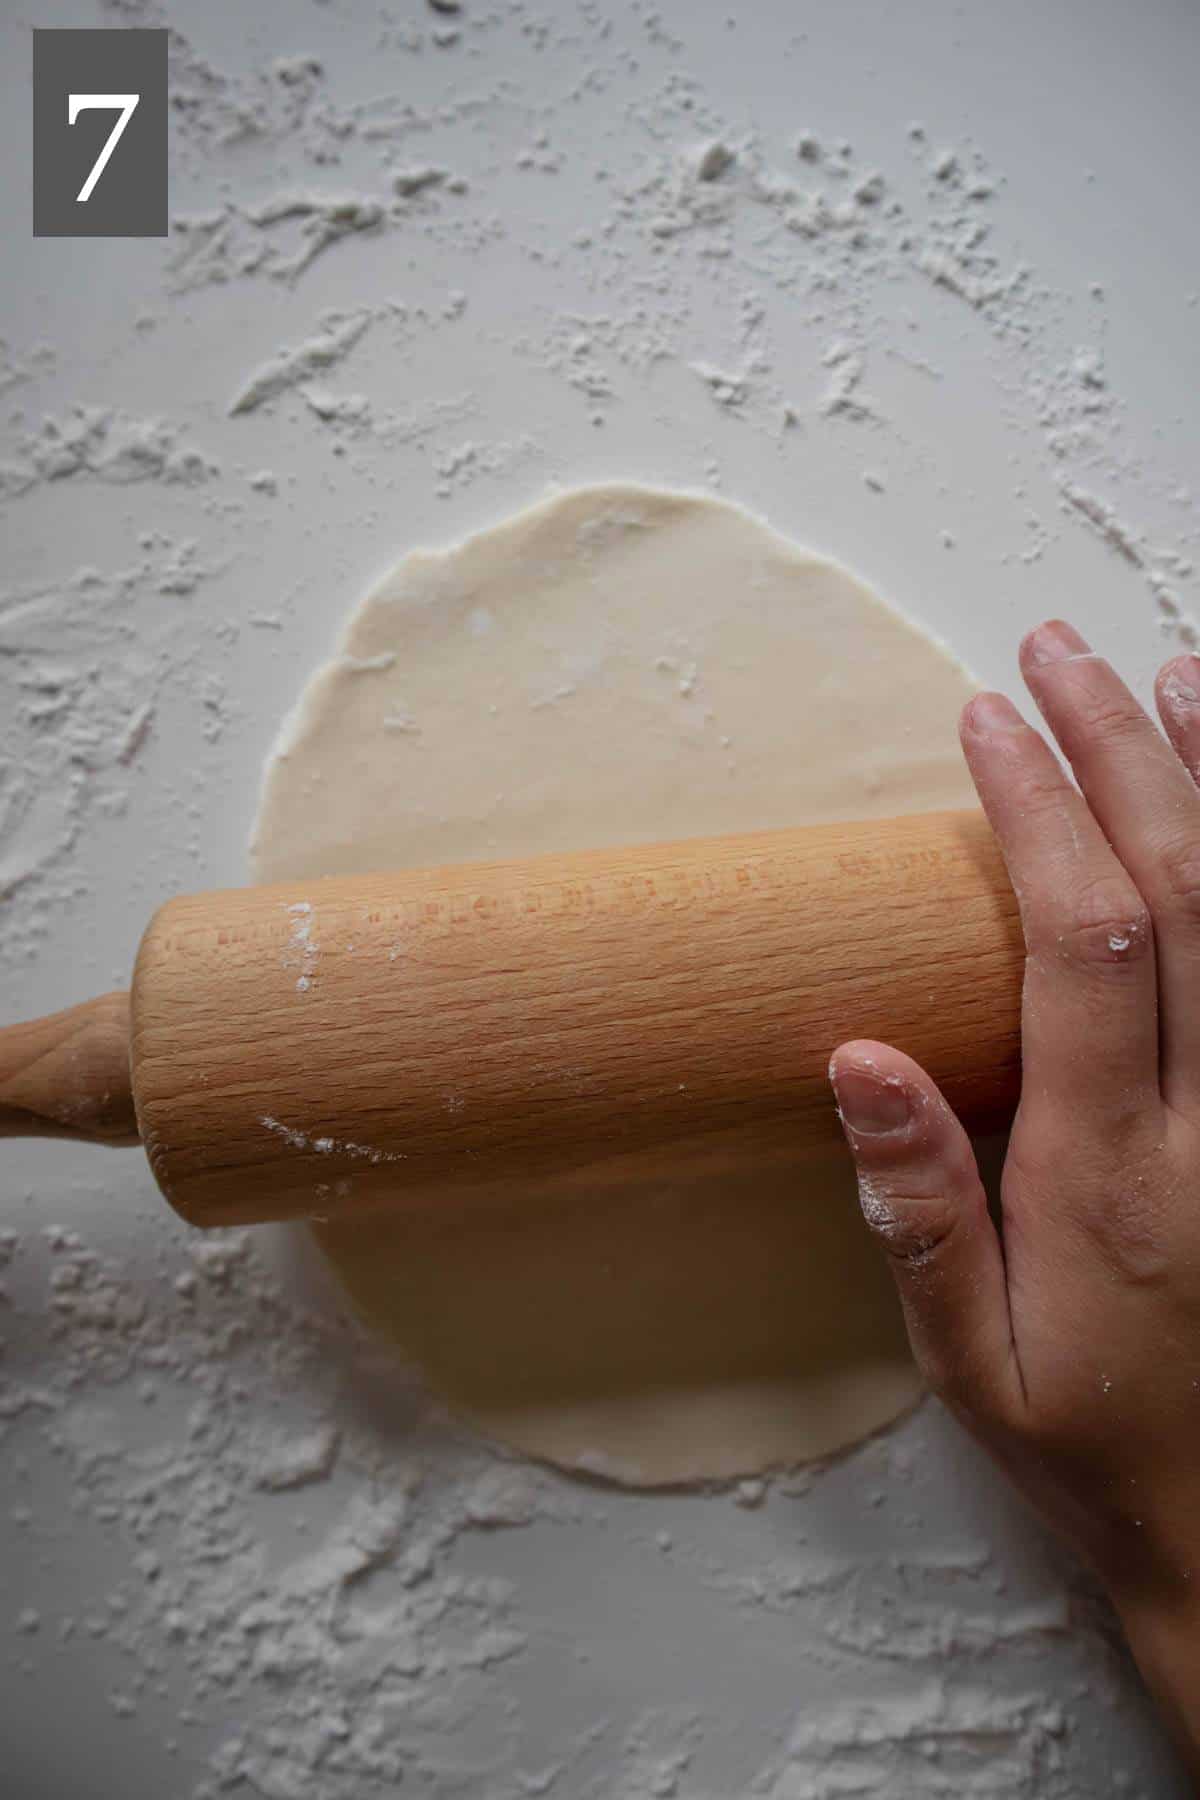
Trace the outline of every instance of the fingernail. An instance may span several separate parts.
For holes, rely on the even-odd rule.
[[[978,695],[968,704],[968,721],[971,728],[979,732],[1012,731],[1022,728],[1025,722],[1013,703],[1004,695],[993,692],[985,692]]]
[[[1091,647],[1078,631],[1064,621],[1054,620],[1043,624],[1026,639],[1029,659],[1035,665],[1042,665],[1078,656],[1091,654]]]
[[[900,1082],[885,1080],[873,1072],[859,1067],[845,1067],[834,1073],[833,1080],[839,1109],[844,1123],[857,1133],[877,1135],[897,1130],[908,1122],[911,1115],[911,1107],[907,1091]]]

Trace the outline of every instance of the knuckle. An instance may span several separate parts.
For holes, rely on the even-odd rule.
[[[1032,768],[1025,771],[1019,787],[1020,810],[1026,821],[1038,824],[1047,818],[1061,816],[1071,803],[1071,792],[1065,780],[1057,772],[1046,774]]]
[[[1111,1189],[1099,1202],[1083,1210],[1081,1226],[1110,1271],[1127,1287],[1155,1289],[1166,1285],[1177,1265],[1168,1218],[1160,1200],[1148,1190],[1144,1178],[1136,1177]]]
[[[911,1267],[927,1267],[953,1234],[956,1211],[945,1197],[905,1193],[892,1186],[885,1186],[867,1175],[859,1174],[859,1199],[864,1218],[894,1262]]]
[[[1128,742],[1144,740],[1147,721],[1141,710],[1121,696],[1099,691],[1081,681],[1074,696],[1074,710],[1077,724],[1091,740],[1102,740],[1108,748],[1119,747]],[[1101,670],[1108,674],[1106,665],[1097,665],[1086,673],[1092,678]]]
[[[1153,937],[1150,913],[1143,899],[1131,883],[1119,876],[1103,876],[1093,879],[1076,892],[1064,910],[1051,918],[1038,946],[1062,961],[1097,969],[1120,969],[1138,965],[1152,949]]]
[[[1006,1161],[1002,1189],[1007,1242],[1027,1219],[1034,1221],[1055,1217],[1071,1235],[1077,1255],[1091,1259],[1119,1284],[1132,1288],[1157,1289],[1168,1284],[1180,1266],[1173,1220],[1179,1215],[1179,1183],[1161,1170],[1162,1133],[1145,1106],[1131,1101],[1106,1118],[1103,1141],[1069,1153],[1063,1140],[1036,1120],[1018,1115]]]

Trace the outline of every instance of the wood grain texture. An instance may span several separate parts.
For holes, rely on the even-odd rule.
[[[1017,1096],[1022,942],[1013,894],[982,815],[954,813],[424,871],[336,878],[178,899],[158,912],[141,944],[132,993],[134,1094],[143,1141],[164,1194],[187,1219],[210,1225],[476,1202],[586,1179],[647,1179],[657,1153],[739,1168],[838,1137],[826,1070],[831,1049],[850,1036],[875,1036],[902,1046],[930,1069],[971,1126],[990,1129],[1010,1116]]]
[[[14,1025],[0,1031],[0,1137],[41,1136],[129,1146],[139,1141],[131,1088],[129,1034],[129,996],[118,991],[29,1023]]]

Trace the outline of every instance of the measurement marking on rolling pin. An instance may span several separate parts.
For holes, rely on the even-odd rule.
[[[311,935],[315,925],[315,912],[310,902],[302,901],[286,905],[286,910],[292,921],[287,950],[283,958],[283,966],[287,968],[299,966],[300,971],[296,983],[297,992],[304,993],[311,989],[315,975],[319,947]]]

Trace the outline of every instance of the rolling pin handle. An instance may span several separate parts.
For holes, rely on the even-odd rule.
[[[132,1145],[140,1142],[131,1088],[129,997],[126,992],[113,992],[41,1019],[0,1029],[0,1137],[38,1136],[115,1145]]]

